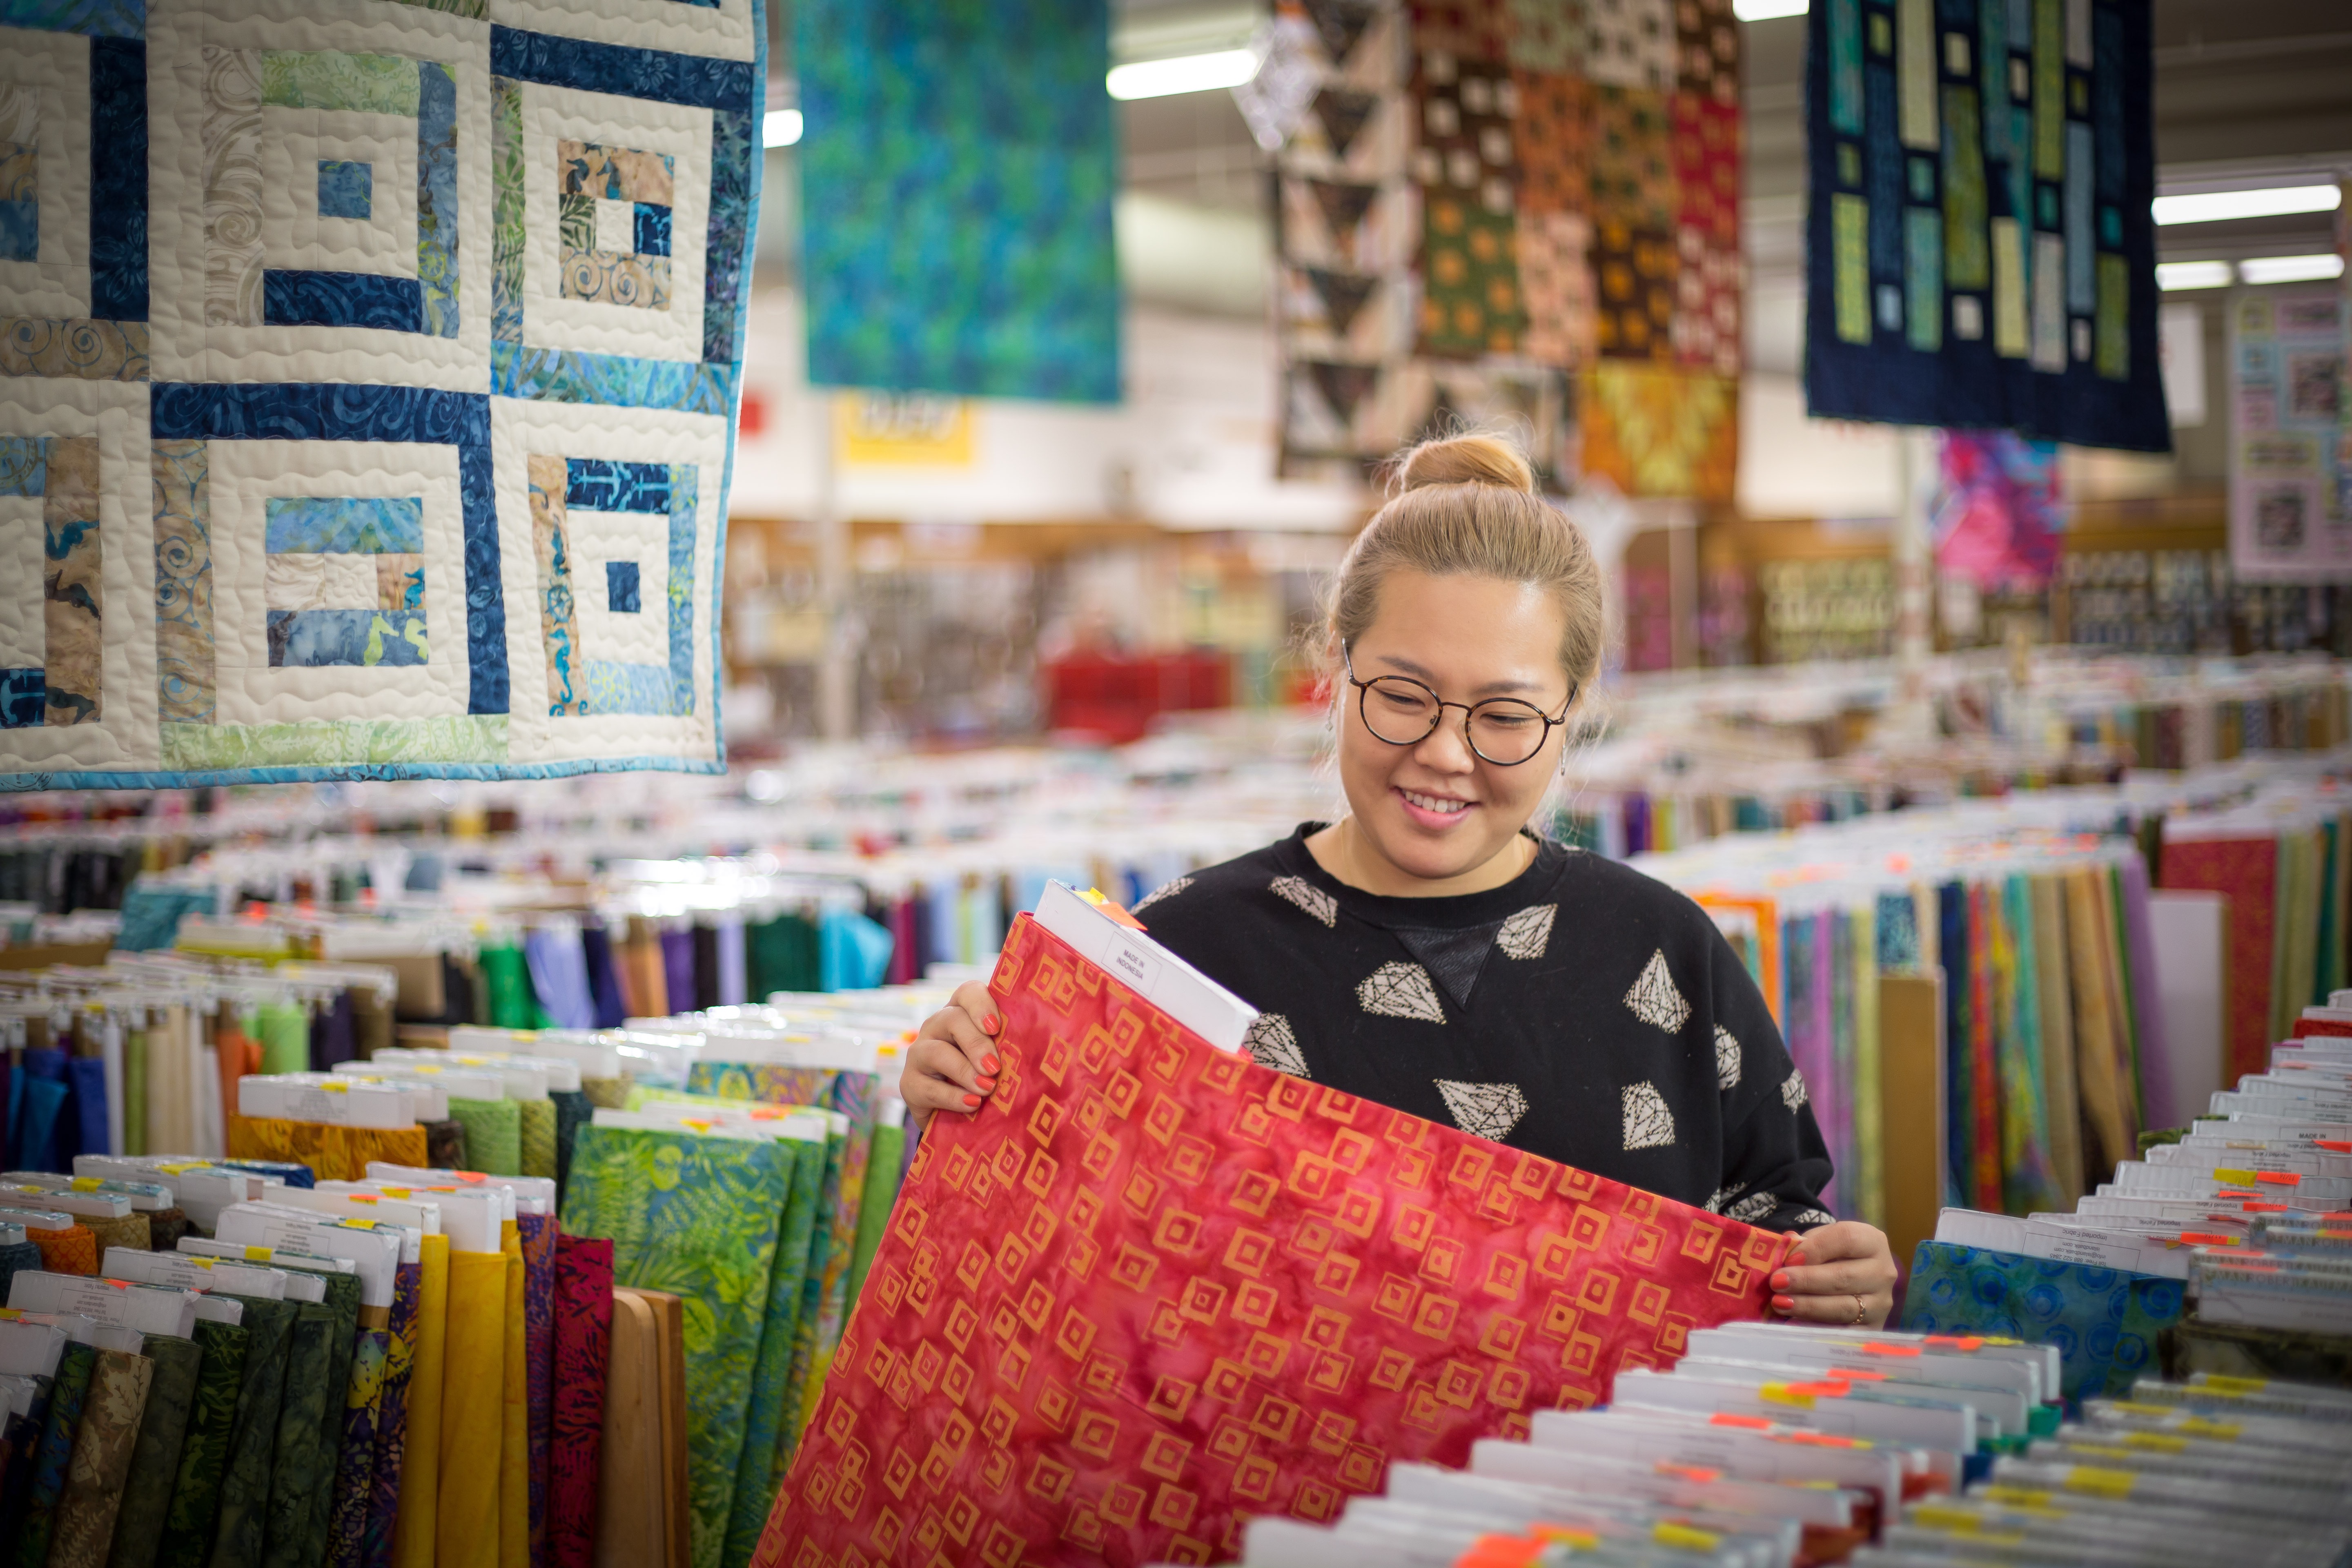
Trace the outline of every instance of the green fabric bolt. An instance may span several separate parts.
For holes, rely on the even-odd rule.
[[[146,1355],[119,1351],[100,1352],[63,1491],[56,1513],[47,1568],[105,1568],[156,1366]]]
[[[266,1504],[260,1568],[316,1568],[320,1559],[311,1551],[311,1513],[328,1509],[336,1454],[321,1438],[330,1405],[335,1313],[322,1305],[299,1304],[288,1358],[284,1396],[280,1405]],[[221,1563],[216,1560],[215,1568],[245,1568],[244,1564]]]
[[[212,1568],[253,1568],[262,1557],[277,1436],[284,1405],[295,1331],[304,1305],[289,1301],[261,1301],[247,1299],[246,1325],[251,1337],[233,1428],[214,1512],[215,1523],[205,1561]],[[194,1568],[195,1542],[169,1542],[164,1552],[169,1568]]]
[[[200,1348],[202,1358],[162,1531],[153,1560],[156,1568],[205,1568],[219,1509],[220,1488],[235,1431],[239,1394],[258,1316],[276,1316],[281,1322],[291,1318],[283,1301],[257,1301],[236,1297],[246,1304],[243,1325],[201,1321],[195,1325],[194,1342]],[[257,1308],[283,1309],[274,1315],[258,1311]]]
[[[36,1454],[32,1479],[17,1542],[16,1568],[45,1568],[53,1536],[56,1509],[63,1490],[98,1354],[91,1346],[68,1342],[61,1354],[41,1440]]]
[[[611,1129],[591,1126],[582,1131],[562,1227],[566,1234],[614,1239],[615,1282],[680,1294],[689,1329],[685,1357],[688,1424],[689,1562],[692,1568],[719,1568],[725,1553],[752,1382],[766,1320],[777,1234],[796,1164],[786,1142],[702,1136],[689,1131]]]
[[[479,950],[479,963],[488,989],[489,1024],[497,1027],[524,1029],[532,1028],[536,1001],[520,949],[510,945],[487,945]]]
[[[553,1179],[557,1173],[556,1131],[557,1113],[551,1099],[518,1100],[520,1175],[534,1178]]]
[[[825,1280],[832,1254],[842,1174],[847,1142],[846,1135],[827,1133],[815,1225],[811,1239],[807,1268],[803,1281],[802,1310],[795,1326],[793,1363],[787,1386],[786,1426],[795,1444],[814,1391],[823,1383],[835,1343],[825,1342],[822,1330],[826,1314]]]
[[[0,1563],[14,1563],[36,1455],[45,1425],[53,1379],[37,1378],[37,1394],[26,1413],[10,1417],[0,1437],[0,1444],[5,1444],[5,1468],[0,1468]]]
[[[889,1218],[901,1181],[905,1138],[905,1128],[877,1125],[874,1131],[846,1293],[849,1310],[854,1310],[865,1279]]]
[[[155,1366],[122,1493],[121,1507],[108,1563],[110,1568],[152,1568],[165,1522],[205,1352],[194,1340],[152,1334],[146,1337],[142,1352]]]
[[[590,1102],[592,1113],[586,1120],[593,1121],[593,1109],[626,1109],[633,1086],[631,1075],[624,1074],[611,1078],[583,1074],[582,1091]]]
[[[148,1213],[151,1249],[157,1252],[175,1252],[180,1238],[193,1232],[194,1225],[183,1208],[175,1206]]]
[[[759,1541],[772,1502],[777,1478],[773,1464],[779,1429],[793,1424],[783,1420],[783,1395],[789,1377],[805,1253],[790,1251],[795,1214],[814,1225],[815,1182],[821,1179],[821,1165],[803,1179],[797,1152],[803,1149],[821,1155],[823,1144],[812,1140],[785,1142],[794,1156],[788,1168],[789,1185],[780,1218],[775,1262],[772,1265],[759,1349],[753,1364],[741,1453],[738,1461],[734,1494],[721,1568],[744,1568]]]
[[[344,1281],[340,1289],[331,1278],[326,1302],[336,1313],[330,1348],[325,1402],[317,1427],[322,1470],[320,1489],[312,1496],[304,1562],[313,1565],[325,1562],[331,1515],[331,1488],[338,1468],[344,1427],[344,1404],[360,1331],[360,1284],[356,1275],[336,1277]]]
[[[467,1168],[489,1174],[521,1175],[520,1104],[511,1100],[481,1100],[451,1096],[448,1101],[449,1117],[464,1125],[470,1164]]]
[[[568,1181],[572,1151],[579,1129],[593,1121],[593,1106],[584,1090],[550,1090],[550,1100],[555,1110],[555,1175],[559,1202]]]
[[[788,1336],[785,1380],[777,1398],[778,1413],[795,1408],[799,1387],[793,1379],[805,1374],[799,1357],[803,1336],[813,1334],[817,1291],[821,1291],[821,1265],[812,1273],[812,1250],[825,1227],[821,1215],[824,1173],[831,1143],[812,1139],[793,1142],[795,1163],[793,1190],[779,1239],[780,1255],[791,1259],[783,1268],[793,1276],[794,1296]],[[780,1485],[789,1468],[802,1426],[798,1421],[780,1419],[775,1422],[770,1454],[770,1487]]]
[[[453,1120],[422,1123],[426,1140],[428,1166],[435,1169],[461,1170],[470,1169],[465,1126]]]
[[[40,1249],[35,1242],[27,1241],[0,1246],[0,1302],[6,1300],[16,1274],[21,1271],[42,1271],[43,1264]]]
[[[310,1068],[309,1023],[304,1010],[295,1005],[272,1003],[261,1005],[255,1013],[256,1037],[262,1046],[261,1073],[272,1075],[308,1071]]]

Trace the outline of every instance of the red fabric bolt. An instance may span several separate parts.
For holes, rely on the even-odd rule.
[[[547,1489],[545,1563],[548,1568],[593,1568],[595,1559],[599,1477],[613,1306],[614,1243],[609,1239],[591,1239],[559,1234],[555,1238],[551,1467]]]
[[[1618,1369],[1671,1365],[1693,1328],[1760,1317],[1789,1239],[1266,1069],[1209,1046],[1024,917],[1016,923],[990,985],[1004,1015],[1000,1089],[974,1117],[939,1115],[927,1131],[805,1436],[752,1559],[756,1568],[812,1563],[1053,1562],[1085,1553],[1114,1565],[1205,1562],[1238,1552],[1242,1520],[1272,1511],[1328,1521],[1350,1494],[1378,1491],[1392,1458],[1460,1464],[1478,1436],[1526,1436],[1533,1411],[1605,1402]]]

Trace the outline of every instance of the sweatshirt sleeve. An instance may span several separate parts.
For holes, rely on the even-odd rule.
[[[1820,1197],[1832,1176],[1832,1162],[1809,1101],[1806,1086],[1753,979],[1718,932],[1714,935],[1711,975],[1718,1087],[1723,1101],[1724,1153],[1721,1184],[1707,1207],[1767,1230],[1801,1230],[1832,1222]]]

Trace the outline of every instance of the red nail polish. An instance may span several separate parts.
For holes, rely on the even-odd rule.
[[[987,1033],[993,1035],[1001,1031],[1003,1026],[1000,1018],[995,1015],[992,1014],[982,1023],[983,1030]]]
[[[1772,1305],[1776,1310],[1784,1313],[1793,1312],[1793,1299],[1786,1295],[1777,1295],[1772,1298]]]
[[[963,1098],[963,1103],[968,1108],[976,1108],[982,1103],[982,1097],[976,1094],[965,1094]]]
[[[1777,1290],[1787,1290],[1790,1283],[1790,1277],[1787,1271],[1783,1270],[1775,1273],[1771,1278],[1770,1284]]]
[[[1000,1071],[1000,1064],[997,1058],[992,1055],[983,1058],[982,1065],[982,1069],[986,1074],[993,1076]]]
[[[978,1081],[978,1090],[984,1094],[992,1091],[995,1086],[995,1079],[983,1076]]]

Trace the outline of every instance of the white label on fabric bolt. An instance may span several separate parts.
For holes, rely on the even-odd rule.
[[[1160,965],[1157,961],[1131,944],[1114,939],[1106,953],[1111,967],[1139,990],[1148,995],[1156,984]]]

